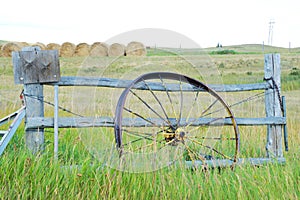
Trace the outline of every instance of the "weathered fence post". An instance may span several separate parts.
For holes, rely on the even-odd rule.
[[[32,117],[44,117],[44,102],[43,87],[42,83],[52,82],[56,82],[60,80],[60,75],[58,59],[58,51],[43,51],[38,47],[25,47],[19,52],[13,52],[13,56],[14,78],[16,84],[24,84],[24,94],[26,107],[25,128],[26,134],[25,138],[27,147],[34,153],[38,153],[44,149],[44,131],[43,127],[39,128],[28,128],[27,123]]]
[[[31,129],[26,126],[27,122],[28,119],[32,117],[44,117],[43,90],[43,85],[39,84],[25,84],[24,86],[24,90],[26,106],[25,130],[26,132],[25,136],[26,138],[26,144],[29,149],[34,153],[36,153],[43,150],[44,138],[44,129],[42,128],[35,129],[35,128]]]
[[[267,89],[265,95],[265,101],[266,117],[282,117],[282,108],[280,92],[280,72],[281,74],[280,65],[280,54],[267,54],[264,59],[265,63],[264,67],[265,73],[265,80],[270,84],[271,88]],[[282,129],[281,125],[267,125],[267,142],[266,147],[267,153],[267,157],[283,157],[282,142]]]

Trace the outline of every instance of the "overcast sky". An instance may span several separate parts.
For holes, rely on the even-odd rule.
[[[61,43],[68,41],[77,44],[81,42],[92,43],[97,41],[104,42],[128,42],[131,36],[122,33],[129,32],[137,29],[154,30],[145,28],[165,29],[179,33],[179,39],[168,37],[168,31],[162,31],[161,37],[156,31],[140,32],[135,40],[142,40],[148,45],[183,47],[195,47],[188,42],[188,38],[202,47],[216,46],[219,41],[224,46],[238,44],[264,43],[268,45],[269,24],[270,20],[274,20],[273,35],[273,46],[279,46],[288,47],[290,41],[292,47],[300,47],[300,0],[294,0],[187,0],[183,1],[169,0],[119,0],[108,0],[104,1],[98,0],[71,1],[67,0],[54,0],[48,1],[34,0],[1,1],[0,22],[0,40],[50,43],[50,42]]]

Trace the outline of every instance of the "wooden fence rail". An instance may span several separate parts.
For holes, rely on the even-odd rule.
[[[131,80],[124,80],[108,78],[81,77],[63,76],[59,82],[55,83],[48,83],[48,85],[69,86],[86,86],[101,87],[122,88],[126,88],[131,82]],[[265,82],[261,82],[263,83],[246,84],[216,85],[212,85],[208,84],[208,86],[217,92],[237,92],[246,91],[263,90],[270,89],[271,85]],[[186,84],[183,84],[181,89],[178,84],[165,84],[166,88],[160,83],[148,83],[147,86],[143,84],[139,85],[137,89],[148,90],[149,88],[154,91],[164,91],[167,87],[168,91],[177,91],[181,90],[186,91],[196,91],[194,90],[205,91],[201,88],[197,89]]]
[[[114,119],[111,117],[100,117],[96,118],[90,117],[60,117],[58,123],[58,127],[63,128],[75,128],[98,127],[114,127]],[[235,118],[238,125],[241,126],[250,126],[273,125],[286,125],[286,117],[266,117],[264,118]],[[180,125],[183,126],[190,123],[190,126],[199,126],[204,125],[215,126],[232,125],[232,122],[230,118],[218,120],[214,118],[198,118],[200,119],[189,118],[186,122],[186,119],[182,118]],[[48,117],[36,117],[32,118],[28,118],[26,126],[30,129],[41,128],[53,128],[55,123],[54,122],[54,118]],[[131,119],[124,118],[122,126],[126,127],[131,126],[142,127],[146,126],[150,127],[154,125],[146,121],[138,118],[129,118]],[[158,126],[162,126],[165,122],[159,118],[151,118],[150,120]],[[175,124],[178,122],[174,119],[170,119],[171,123]]]

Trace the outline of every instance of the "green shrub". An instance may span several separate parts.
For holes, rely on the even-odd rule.
[[[293,69],[292,67],[292,71],[291,69],[290,75],[295,76],[300,76],[300,70],[294,67]]]
[[[210,52],[211,55],[220,55],[233,54],[237,54],[237,52],[233,50],[228,50],[230,49],[226,50],[222,50],[214,51]]]

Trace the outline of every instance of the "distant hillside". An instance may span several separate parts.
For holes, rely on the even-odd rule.
[[[289,49],[288,48],[278,47],[266,45],[263,46],[262,44],[243,44],[241,45],[224,46],[221,48],[206,48],[207,51],[211,51],[224,50],[232,50],[237,52],[238,53],[278,53],[288,53],[289,51]],[[290,52],[299,52],[300,48],[292,48],[291,47]]]
[[[7,43],[7,41],[1,40],[0,41],[0,45],[6,43]]]
[[[278,47],[266,45],[258,44],[240,44],[242,45],[238,45],[224,46],[220,48],[215,47],[205,48],[194,48],[190,49],[180,48],[156,47],[147,47],[147,55],[150,56],[170,56],[179,54],[184,55],[191,55],[212,54],[216,55],[219,54],[255,54],[276,53],[300,53],[300,47],[294,48],[289,49],[289,48]],[[4,40],[0,40],[0,50],[2,45],[8,42]],[[1,53],[0,51],[0,55],[1,57]]]
[[[212,47],[208,48],[196,49],[189,49],[167,48],[162,48],[156,47],[158,48],[149,47],[148,50],[148,55],[153,56],[174,55],[178,54],[189,55],[210,54],[255,54],[276,53],[300,53],[300,47],[298,48],[292,48],[289,50],[288,48],[278,47],[266,45],[256,44],[244,44],[240,45],[224,46],[222,48]]]

